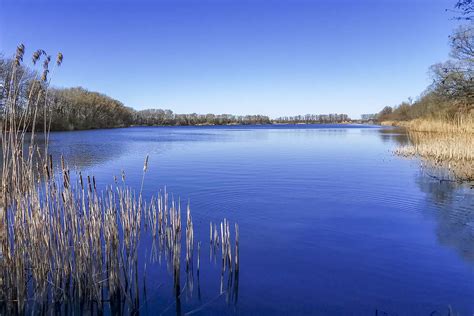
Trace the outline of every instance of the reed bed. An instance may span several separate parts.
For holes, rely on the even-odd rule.
[[[441,169],[447,170],[451,175],[450,177],[457,181],[474,181],[474,113],[472,110],[463,115],[459,115],[454,119],[447,120],[435,119],[416,119],[409,121],[384,121],[380,125],[389,126],[398,126],[406,129],[411,144],[401,146],[395,150],[396,154],[406,157],[420,157],[423,161],[425,166],[432,170]]]
[[[448,134],[474,134],[474,114],[471,110],[471,114],[470,112],[463,116],[460,116],[453,120],[425,119],[416,119],[408,121],[385,121],[381,122],[381,125],[386,126],[396,126],[405,128],[410,131],[415,132],[441,133]]]
[[[186,280],[184,287],[192,291],[194,275],[199,279],[201,243],[197,243],[197,257],[195,252],[194,227],[189,203],[186,210],[185,232],[182,228],[181,203],[174,200],[165,190],[149,200],[145,200],[142,195],[143,185],[148,167],[148,156],[144,163],[141,191],[136,191],[126,185],[125,174],[103,190],[98,190],[96,178],[71,170],[62,156],[59,165],[55,164],[47,146],[49,133],[45,132],[45,148],[39,148],[35,141],[35,128],[39,110],[44,112],[44,130],[49,131],[47,99],[51,58],[41,49],[33,54],[33,63],[43,60],[42,71],[34,82],[27,100],[19,100],[18,71],[24,57],[25,47],[20,45],[15,56],[5,98],[2,102],[2,160],[0,222],[0,314],[95,313],[100,314],[107,310],[114,314],[138,314],[141,305],[140,294],[146,291],[146,261],[143,285],[139,280],[139,253],[140,241],[145,233],[152,238],[150,262],[162,262],[162,256],[173,275],[177,313],[181,315],[181,252],[184,243]],[[220,232],[211,229],[211,260],[220,250],[222,259],[221,294],[227,293],[228,300],[237,301],[239,264],[238,257],[238,226],[235,225],[235,245],[232,251],[230,223],[225,219],[220,225]],[[63,56],[58,54],[56,66],[61,65]],[[227,286],[224,286],[224,273],[228,276]],[[194,263],[198,268],[194,274]]]
[[[474,181],[474,134],[466,132],[427,133],[408,130],[408,134],[410,141],[409,145],[402,146],[395,150],[396,154],[406,157],[411,157],[416,156],[422,158],[426,164],[432,167],[440,167],[448,170],[453,174],[454,178],[460,181]]]

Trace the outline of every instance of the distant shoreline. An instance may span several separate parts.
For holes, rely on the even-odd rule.
[[[274,126],[297,125],[359,125],[382,126],[379,124],[362,123],[357,121],[355,122],[325,122],[295,123],[282,123],[278,122],[266,123],[244,124],[231,123],[229,124],[200,124],[186,125],[182,124],[174,125],[169,124],[153,125],[146,125],[142,124],[107,127],[101,127],[97,128],[93,127],[92,128],[76,129],[55,129],[50,132],[70,132],[79,131],[100,130],[117,129],[122,128],[145,127],[200,127],[223,126]]]

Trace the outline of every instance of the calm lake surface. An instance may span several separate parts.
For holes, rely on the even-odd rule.
[[[138,191],[141,183],[144,157],[149,154],[149,169],[145,177],[144,196],[150,197],[164,187],[185,205],[189,199],[194,223],[195,241],[202,241],[200,281],[186,287],[186,277],[182,277],[181,313],[196,311],[195,315],[210,314],[344,314],[429,315],[436,310],[436,315],[447,315],[449,305],[460,315],[474,314],[474,189],[447,182],[440,183],[420,170],[420,161],[395,157],[391,150],[408,140],[401,131],[373,127],[325,125],[287,126],[213,127],[142,127],[121,129],[52,133],[50,149],[54,155],[64,154],[69,164],[97,178],[100,188],[113,183],[113,176],[125,171],[127,183]],[[226,295],[220,295],[220,260],[209,262],[209,221],[218,222],[225,218],[240,225],[240,266],[237,301],[226,302]],[[140,312],[147,314],[176,314],[176,303],[173,294],[173,278],[164,265],[153,267],[147,267],[147,297]],[[147,257],[146,251],[141,252],[141,264]],[[145,248],[150,241],[145,238],[140,241]]]

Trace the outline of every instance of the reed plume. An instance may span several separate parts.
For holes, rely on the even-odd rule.
[[[181,294],[180,286],[182,235],[184,234],[188,272],[187,285],[191,287],[194,256],[194,228],[189,203],[186,212],[186,231],[182,232],[181,204],[168,195],[166,189],[148,201],[143,200],[142,195],[145,175],[149,167],[148,156],[144,160],[142,181],[139,194],[127,186],[125,172],[121,174],[122,182],[116,180],[102,191],[98,189],[96,178],[70,169],[65,158],[61,156],[59,166],[48,151],[48,119],[45,115],[45,145],[41,148],[35,141],[35,122],[40,102],[48,115],[47,104],[48,76],[51,58],[42,50],[35,51],[32,56],[33,65],[43,60],[42,73],[35,78],[27,102],[18,98],[19,85],[16,80],[26,48],[21,43],[16,52],[6,96],[3,102],[1,141],[2,153],[0,216],[0,314],[23,314],[49,310],[52,305],[57,313],[69,313],[79,306],[80,312],[103,313],[107,307],[112,314],[138,313],[140,308],[140,291],[138,275],[140,240],[144,234],[150,234],[153,240],[151,257],[155,259],[165,256],[167,264],[172,267],[177,302]],[[222,241],[224,246],[222,256],[227,263],[231,262],[229,223],[225,220],[221,229]],[[55,66],[60,66],[64,56],[59,52]],[[198,270],[200,246],[198,242]]]

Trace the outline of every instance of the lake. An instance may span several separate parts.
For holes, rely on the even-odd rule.
[[[474,190],[467,185],[438,181],[421,170],[420,161],[401,158],[393,155],[391,150],[409,141],[404,133],[396,129],[353,125],[278,125],[274,126],[189,127],[148,127],[51,133],[50,150],[55,157],[63,153],[70,166],[96,177],[99,187],[103,188],[124,170],[127,183],[138,191],[141,183],[145,156],[149,153],[149,164],[144,183],[144,196],[148,198],[164,187],[185,206],[189,200],[194,223],[195,242],[202,241],[200,278],[190,285],[183,274],[181,281],[182,294],[178,303],[173,295],[173,278],[164,264],[148,264],[146,275],[147,292],[140,311],[144,314],[234,314],[331,314],[428,315],[436,311],[438,315],[447,315],[449,306],[458,314],[474,314]],[[240,268],[235,296],[230,300],[220,292],[221,264],[209,258],[209,222],[219,222],[224,218],[240,226]],[[143,249],[140,255],[141,264],[151,256]],[[143,238],[140,246],[147,249],[151,241]]]

